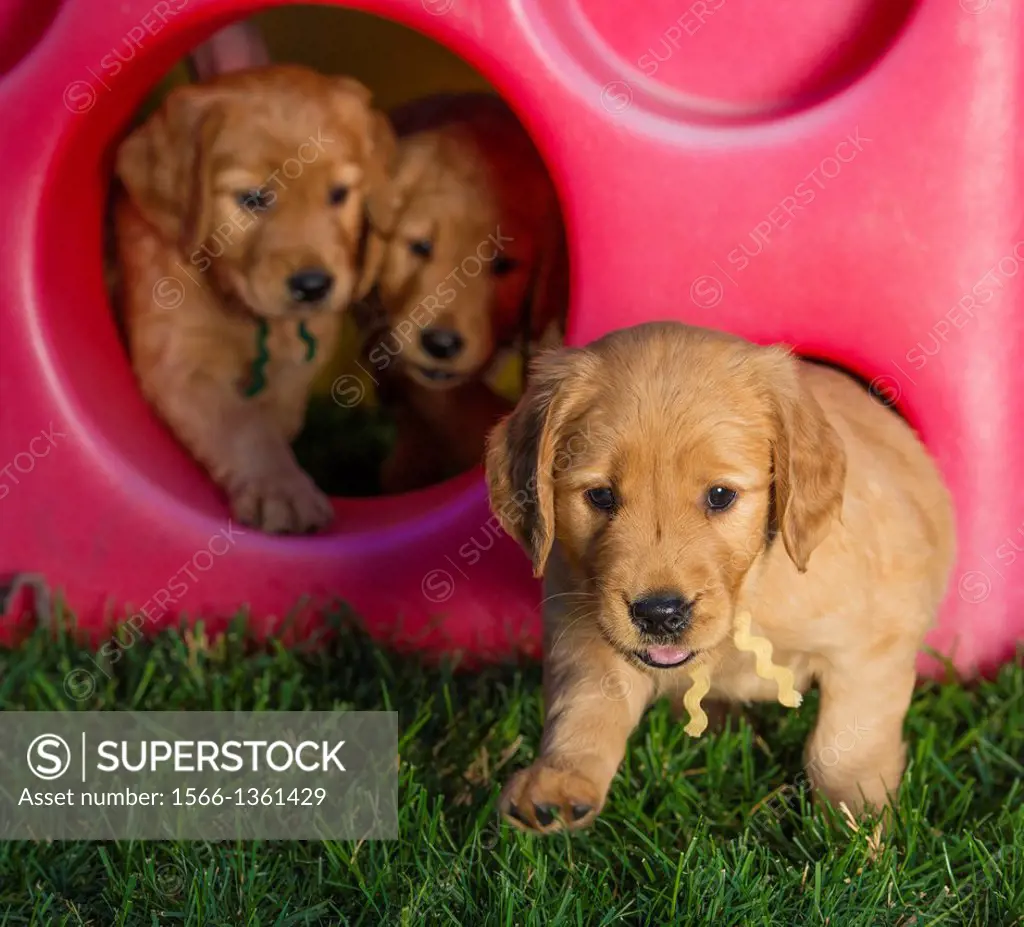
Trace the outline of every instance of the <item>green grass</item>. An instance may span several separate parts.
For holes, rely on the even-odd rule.
[[[308,653],[252,644],[239,626],[212,647],[170,632],[130,647],[89,702],[73,703],[62,689],[65,674],[87,663],[69,636],[40,631],[15,651],[0,652],[0,707],[7,709],[397,709],[400,713],[401,840],[369,843],[0,843],[0,925],[449,924],[453,925],[754,924],[906,925],[1024,923],[1024,667],[1008,666],[997,679],[971,688],[927,683],[917,694],[908,723],[911,757],[895,832],[874,849],[870,832],[830,827],[804,794],[779,791],[800,774],[800,749],[816,711],[814,697],[797,713],[769,705],[719,735],[690,740],[662,705],[655,707],[635,734],[604,814],[591,830],[571,837],[530,838],[498,824],[494,802],[509,771],[530,760],[542,729],[538,668],[531,666],[464,673],[426,667],[380,650],[351,628]]]

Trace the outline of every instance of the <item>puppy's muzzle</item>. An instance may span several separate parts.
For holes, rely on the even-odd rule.
[[[677,635],[690,626],[694,602],[673,591],[656,591],[647,593],[631,602],[629,606],[630,618],[640,632],[651,638],[667,638]]]

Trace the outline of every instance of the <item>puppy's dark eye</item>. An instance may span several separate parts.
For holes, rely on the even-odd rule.
[[[347,200],[349,193],[349,188],[345,186],[335,186],[330,190],[329,197],[329,201],[331,205],[341,205]]]
[[[706,504],[708,509],[714,512],[719,512],[727,510],[733,503],[737,496],[737,492],[722,486],[714,486],[708,492],[706,498]]]
[[[498,255],[491,263],[491,272],[493,276],[498,277],[506,276],[519,266],[519,260],[502,255]]]
[[[608,513],[613,512],[617,506],[617,500],[614,493],[610,488],[602,487],[588,490],[584,493],[588,502],[597,510]]]
[[[432,255],[432,242],[426,239],[410,241],[409,248],[412,254],[424,259],[429,259]]]
[[[240,206],[255,211],[262,211],[268,209],[272,203],[270,194],[259,189],[251,189],[238,192],[236,195],[236,200]]]

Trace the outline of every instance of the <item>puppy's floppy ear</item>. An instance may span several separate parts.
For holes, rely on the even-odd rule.
[[[427,135],[397,141],[390,121],[382,115],[375,131],[379,133],[378,150],[387,151],[384,171],[377,177],[376,186],[371,175],[366,207],[367,216],[366,241],[362,269],[356,297],[361,300],[371,290],[381,271],[390,242],[400,218],[413,191],[436,158],[436,141]]]
[[[526,391],[513,411],[494,428],[488,438],[485,464],[490,504],[506,532],[516,539],[531,558],[535,578],[542,575],[555,538],[554,499],[556,460],[560,438],[566,426],[590,397],[596,380],[597,357],[584,349],[563,349],[540,355],[535,359]]]
[[[185,253],[190,252],[210,234],[213,215],[212,163],[208,153],[223,122],[223,111],[219,105],[224,99],[224,90],[200,85],[185,85],[172,90],[156,113],[122,142],[117,153],[116,173],[130,197],[148,221],[159,231],[166,241],[174,243]]]
[[[842,440],[830,423],[800,374],[801,363],[788,352],[780,348],[771,348],[773,396],[776,422],[776,433],[773,444],[774,490],[775,507],[780,531],[787,553],[800,572],[806,572],[810,555],[828,535],[832,520],[841,516],[847,461]]]
[[[367,162],[367,209],[375,225],[385,231],[391,231],[394,221],[394,205],[391,187],[397,152],[397,143],[393,129],[386,115],[374,109],[371,115],[372,130]]]
[[[373,110],[371,114],[371,128],[364,168],[366,172],[366,227],[363,233],[367,236],[360,277],[356,290],[356,299],[362,299],[371,290],[380,272],[384,257],[385,240],[392,234],[397,217],[398,204],[393,186],[394,173],[397,154],[397,143],[391,123],[383,113]]]
[[[366,85],[354,78],[343,76],[333,78],[333,93],[346,122],[352,123],[357,111],[361,111],[358,117],[362,126],[362,157],[367,189],[367,209],[382,229],[390,228],[391,222],[390,212],[391,198],[389,189],[393,171],[397,145],[394,131],[390,121],[386,115],[373,107],[373,94]]]
[[[361,265],[354,295],[356,300],[362,300],[374,286],[383,258],[380,236],[390,234],[394,221],[394,206],[391,185],[397,145],[393,128],[387,116],[373,107],[373,95],[371,90],[359,80],[345,75],[331,78],[333,101],[345,123],[359,127],[361,138],[361,158],[365,184],[365,214],[363,234],[365,240],[361,246]]]

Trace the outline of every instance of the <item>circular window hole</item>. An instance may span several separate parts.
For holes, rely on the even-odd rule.
[[[294,6],[266,9],[245,22],[255,46],[240,34],[216,33],[219,49],[207,43],[175,65],[144,100],[125,135],[144,125],[181,84],[202,83],[210,69],[236,70],[267,57],[271,64],[299,64],[328,75],[354,78],[372,92],[373,105],[386,113],[398,140],[389,192],[399,203],[385,237],[376,237],[362,222],[373,211],[357,209],[350,228],[340,216],[351,192],[344,178],[343,150],[314,144],[298,154],[289,149],[295,113],[255,114],[248,124],[244,94],[221,123],[238,133],[238,145],[215,147],[216,164],[202,182],[173,192],[199,198],[178,204],[184,216],[212,211],[204,238],[177,256],[181,281],[152,289],[157,308],[181,314],[180,291],[199,287],[207,312],[228,314],[250,334],[240,389],[257,397],[295,385],[274,383],[274,351],[308,346],[306,361],[317,363],[300,428],[290,443],[299,463],[331,497],[393,496],[451,482],[454,491],[463,491],[463,476],[481,465],[485,436],[518,399],[529,353],[562,339],[568,302],[568,259],[561,208],[553,182],[527,131],[485,77],[452,51],[407,27],[368,14],[326,6]],[[295,277],[309,265],[341,279],[332,261],[351,262],[338,248],[360,240],[358,267],[369,264],[375,243],[382,260],[368,297],[338,314],[341,332],[328,343],[319,343],[300,322],[316,317]],[[115,180],[106,217],[107,269],[116,314],[131,320],[125,298],[141,298],[124,287],[123,250],[139,246],[130,238],[117,256],[114,201],[135,195]],[[182,141],[191,171],[201,170],[202,145],[217,145],[213,136],[197,130]],[[292,314],[260,301],[267,287],[294,303]],[[234,201],[200,191],[223,189],[237,186]],[[189,324],[203,325],[193,305]],[[161,237],[159,248],[176,247]]]

